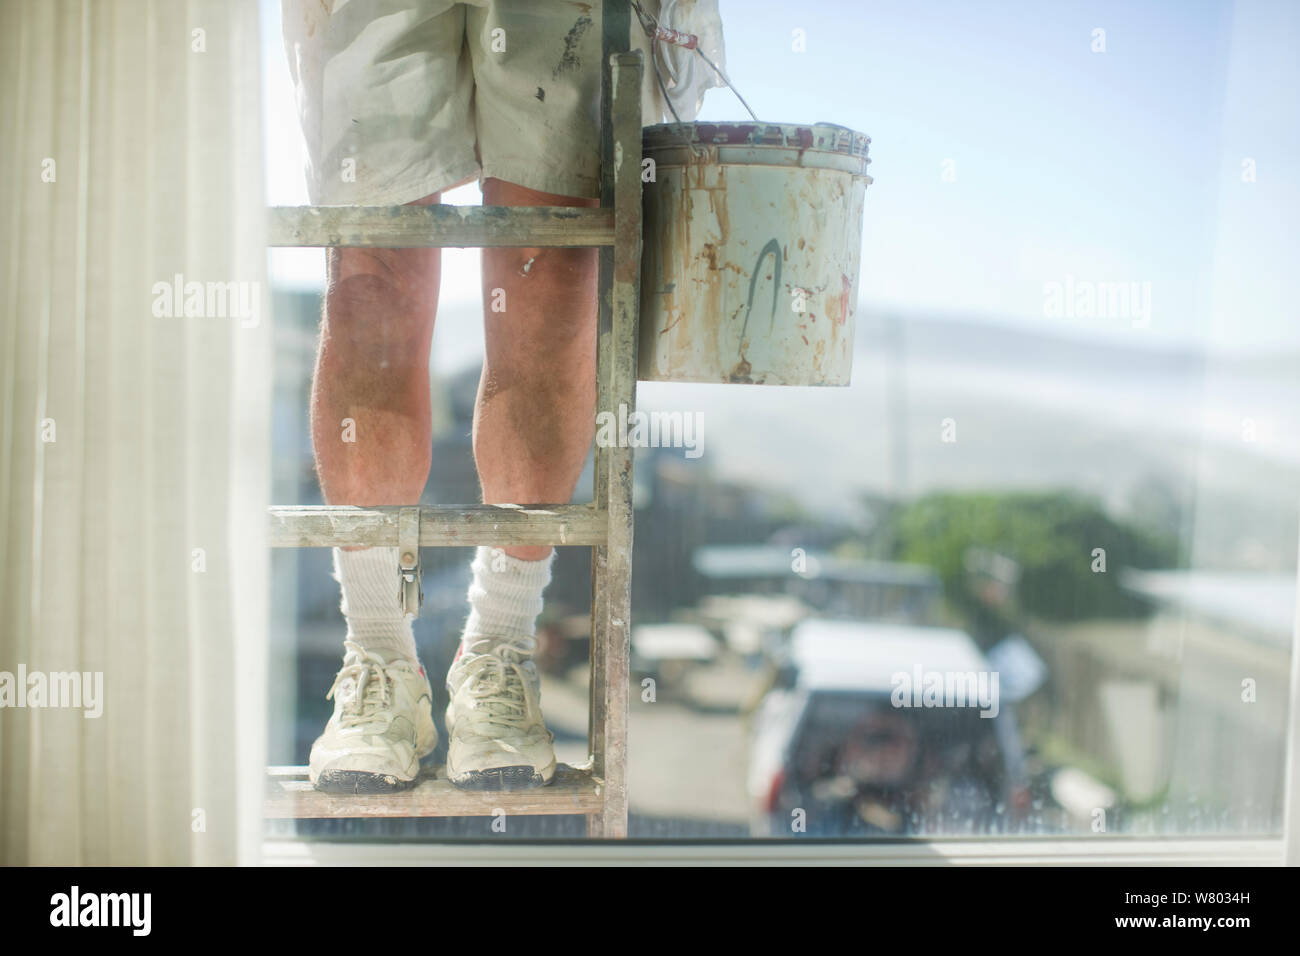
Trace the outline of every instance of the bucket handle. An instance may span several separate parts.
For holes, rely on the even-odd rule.
[[[655,17],[643,8],[637,0],[628,0],[651,43],[651,62],[662,96],[679,128],[679,133],[695,155],[702,155],[707,151],[680,132],[686,125],[681,120],[674,107],[658,64],[658,42],[665,42],[694,51],[718,76],[737,98],[756,124],[762,122],[726,75],[699,47],[698,36],[673,30],[660,25]]]

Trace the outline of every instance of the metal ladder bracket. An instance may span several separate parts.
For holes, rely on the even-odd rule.
[[[399,598],[403,611],[413,617],[417,617],[423,601],[422,580],[420,561],[420,507],[403,508],[399,514],[398,542],[399,570]]]

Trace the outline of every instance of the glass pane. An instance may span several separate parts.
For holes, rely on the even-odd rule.
[[[827,388],[642,382],[638,409],[678,415],[693,431],[637,453],[629,789],[632,837],[649,838],[1275,834],[1280,832],[1289,669],[1294,625],[1300,473],[1300,231],[1300,62],[1293,52],[1300,10],[1292,3],[1135,3],[1094,7],[1021,3],[724,3],[728,74],[759,114],[796,123],[833,122],[872,136],[859,281],[845,315],[854,325],[852,385]],[[344,629],[327,548],[277,552],[272,762],[301,765],[325,722]],[[477,252],[447,251],[433,351],[434,452],[426,503],[478,500],[470,430],[483,350]],[[319,503],[307,417],[324,267],[319,253],[277,252],[276,503]],[[590,552],[561,548],[538,627],[542,705],[562,763],[587,759]],[[465,625],[469,551],[425,549],[425,603],[415,631],[440,715],[448,700],[441,682]],[[274,822],[272,832],[369,838],[583,837],[582,816],[511,817],[503,834],[486,818]],[[269,192],[273,204],[305,203],[294,99],[273,14],[266,37]],[[701,118],[736,122],[744,111],[724,90],[709,92]],[[574,499],[590,500],[591,458]],[[472,184],[443,201],[479,202]]]

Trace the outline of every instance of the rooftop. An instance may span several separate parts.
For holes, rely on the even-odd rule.
[[[798,670],[798,685],[808,688],[890,692],[894,674],[902,672],[912,675],[918,666],[923,672],[977,672],[989,669],[988,663],[971,638],[964,632],[948,628],[911,626],[872,622],[813,619],[802,622],[793,632],[791,647],[792,660]]]

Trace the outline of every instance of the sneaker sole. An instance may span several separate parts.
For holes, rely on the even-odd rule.
[[[482,791],[513,791],[539,788],[547,785],[550,781],[530,765],[516,765],[462,773],[455,778],[449,776],[449,780],[457,789]]]
[[[389,774],[378,774],[352,770],[327,770],[322,772],[314,784],[314,788],[319,791],[337,794],[367,794],[400,792],[414,787],[418,780],[404,781],[397,777]]]

